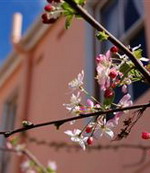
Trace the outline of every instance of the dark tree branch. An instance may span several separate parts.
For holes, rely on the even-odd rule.
[[[4,135],[6,138],[14,134],[21,132],[28,131],[28,130],[40,127],[52,125],[54,125],[58,130],[60,126],[68,122],[76,120],[83,119],[88,117],[99,116],[110,113],[119,112],[127,110],[140,109],[145,109],[149,107],[150,107],[150,103],[145,103],[147,104],[142,104],[133,106],[120,108],[103,111],[99,111],[94,113],[85,114],[81,114],[78,116],[73,117],[59,120],[53,121],[42,123],[36,124],[32,124],[25,127],[20,128],[10,131],[2,131],[1,130],[0,135]]]
[[[82,7],[74,2],[73,0],[63,0],[66,2],[74,9],[75,9],[77,13],[81,15],[82,18],[86,21],[94,28],[98,31],[103,31],[109,36],[108,39],[111,42],[126,54],[134,64],[135,66],[141,73],[148,82],[150,85],[150,73],[143,67],[141,63],[139,63],[139,61],[127,47],[123,44],[108,31],[98,22]]]

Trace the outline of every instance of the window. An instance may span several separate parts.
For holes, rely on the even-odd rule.
[[[138,46],[140,43],[144,53],[143,56],[147,57],[147,52],[145,36],[144,25],[144,18],[143,1],[141,0],[127,0],[123,1],[119,0],[100,0],[102,1],[97,1],[96,7],[94,10],[96,19],[105,26],[108,30],[126,45],[130,45],[131,47]],[[129,91],[133,99],[134,100],[138,98],[141,95],[147,90],[148,86],[145,84],[141,82],[136,82],[136,83],[132,85],[129,87]],[[104,53],[110,48],[111,48],[112,44],[108,41],[100,43],[96,41],[96,47],[95,52],[98,53]],[[122,96],[118,96],[117,100]],[[101,92],[97,90],[97,93]]]
[[[4,105],[4,109],[2,117],[2,122],[0,131],[1,129],[3,131],[8,130],[13,130],[15,125],[16,114],[17,108],[17,97],[16,95],[12,97],[6,101]],[[0,172],[3,173],[7,173],[9,172],[8,169],[9,164],[7,163],[10,163],[10,158],[11,160],[10,154],[9,152],[1,151],[0,152]],[[6,145],[6,141],[4,137],[2,136],[0,136],[0,147],[4,148]]]

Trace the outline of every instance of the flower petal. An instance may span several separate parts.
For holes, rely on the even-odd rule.
[[[111,129],[107,128],[106,127],[105,132],[106,136],[112,138],[114,137],[114,133]]]
[[[73,136],[74,135],[71,130],[68,130],[64,132],[66,134],[70,136]]]

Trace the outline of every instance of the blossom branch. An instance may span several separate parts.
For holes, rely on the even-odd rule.
[[[76,120],[83,119],[89,117],[100,116],[105,114],[117,112],[129,110],[140,109],[144,109],[144,110],[149,107],[150,107],[150,103],[145,103],[147,104],[142,104],[138,105],[125,107],[114,109],[107,110],[103,111],[99,111],[94,113],[85,114],[81,114],[78,116],[73,117],[59,120],[47,122],[43,123],[35,124],[30,123],[32,124],[27,125],[24,127],[20,128],[10,131],[2,131],[1,130],[0,135],[4,135],[6,138],[14,134],[21,132],[27,131],[31,129],[37,128],[45,126],[53,125],[57,127],[55,128],[59,129],[60,126],[68,122],[70,122]]]
[[[108,35],[108,40],[111,42],[126,54],[134,64],[136,67],[141,73],[150,85],[150,75],[148,71],[143,67],[141,63],[139,63],[139,61],[127,47],[123,44],[115,37],[108,31],[98,22],[80,5],[76,3],[72,0],[63,0],[66,2],[74,9],[75,9],[77,13],[81,15],[85,21],[86,21],[94,28],[98,31],[104,32],[106,32],[104,33]]]
[[[18,153],[16,154],[20,153],[27,157],[30,161],[32,161],[35,165],[36,166],[41,170],[41,173],[48,173],[48,172],[45,168],[40,162],[28,149],[24,148],[24,147],[19,149],[19,150],[16,148],[12,148],[0,147],[0,150],[5,152],[9,152]]]
[[[26,156],[32,161],[33,161],[33,162],[41,171],[41,173],[48,173],[48,171],[46,169],[40,162],[29,150],[25,149],[21,152]]]

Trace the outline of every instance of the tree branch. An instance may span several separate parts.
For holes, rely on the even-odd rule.
[[[106,33],[109,37],[108,38],[109,41],[111,42],[126,54],[134,64],[136,67],[141,73],[150,85],[150,73],[143,67],[141,63],[139,63],[139,61],[132,53],[129,49],[116,38],[108,31],[98,22],[82,7],[74,2],[73,0],[63,0],[66,2],[74,9],[75,9],[77,13],[79,13],[84,20],[86,21],[94,28],[98,31],[102,31]]]
[[[20,128],[10,131],[2,131],[1,130],[0,135],[4,135],[6,138],[16,133],[27,131],[31,129],[32,129],[45,126],[54,125],[58,130],[60,126],[68,122],[76,120],[83,119],[88,117],[99,116],[110,113],[119,112],[127,110],[140,109],[145,109],[149,107],[150,107],[150,103],[145,103],[147,104],[142,104],[133,106],[120,108],[103,111],[99,111],[94,113],[85,114],[81,114],[78,116],[73,117],[59,120],[52,121],[43,123],[35,124],[31,124],[25,127]]]

